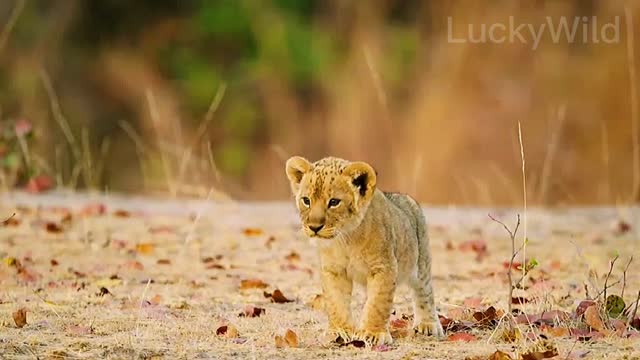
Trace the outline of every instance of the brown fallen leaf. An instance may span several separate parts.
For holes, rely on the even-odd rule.
[[[96,295],[101,297],[106,295],[111,294],[109,290],[105,287],[101,287]]]
[[[254,289],[263,289],[268,287],[269,285],[261,280],[257,279],[244,279],[246,280],[241,280],[240,284],[240,288],[241,290]]]
[[[127,218],[131,216],[131,213],[125,210],[117,210],[113,212],[113,214],[114,216],[123,218]]]
[[[14,227],[20,225],[20,220],[16,218],[15,213],[14,213],[7,219],[2,222],[2,225],[6,227],[10,226]]]
[[[12,313],[12,315],[15,325],[19,328],[20,328],[24,327],[27,323],[27,311],[25,308],[21,308],[16,311]]]
[[[237,316],[242,317],[248,317],[252,318],[262,316],[260,315],[266,314],[266,310],[263,308],[251,306],[248,306],[243,310],[244,311]]]
[[[602,319],[597,305],[593,305],[588,307],[584,313],[585,323],[595,330],[599,331],[606,335],[610,334],[612,332],[605,325]]]
[[[285,297],[283,293],[278,289],[276,289],[272,294],[267,292],[263,293],[265,297],[266,298],[270,298],[272,302],[277,303],[287,303],[292,302],[295,300],[291,300]]]
[[[582,301],[581,301],[576,309],[576,316],[582,316],[588,308],[592,306],[592,305],[596,305],[595,301],[591,300],[584,300]]]
[[[63,232],[63,228],[59,225],[56,223],[52,222],[48,222],[45,224],[45,228],[47,232],[52,233],[58,234]]]
[[[285,255],[285,259],[289,261],[299,261],[301,258],[299,254],[294,251],[293,251],[286,256]]]
[[[493,354],[489,356],[488,360],[512,360],[512,357],[508,354],[504,352],[497,350],[493,353]]]
[[[498,321],[501,315],[492,305],[483,311],[478,311],[473,314],[473,318],[476,320],[479,325],[489,325],[493,324]]]
[[[239,335],[237,328],[230,324],[226,324],[228,325],[223,325],[217,328],[216,333],[216,335],[221,336],[223,336],[229,338],[237,338]]]
[[[242,231],[245,236],[260,236],[264,234],[264,232],[262,229],[256,228],[246,228]]]
[[[154,244],[150,243],[140,243],[136,245],[136,249],[135,249],[137,253],[145,255],[149,255],[149,254],[153,253],[154,249]]]
[[[460,332],[458,333],[450,334],[447,338],[448,341],[462,341],[467,342],[476,341],[477,339],[474,335],[464,332]]]
[[[526,304],[530,302],[530,300],[524,297],[518,296],[520,297],[512,297],[511,302],[512,304],[517,305],[522,305]]]
[[[171,264],[171,260],[169,259],[158,259],[157,262],[158,265],[169,265]]]
[[[285,334],[284,338],[289,347],[298,347],[299,343],[298,337],[296,333],[289,329],[288,329]]]
[[[50,265],[53,266],[58,266],[59,264],[59,262],[57,260],[53,259],[50,260]]]
[[[274,236],[270,236],[265,243],[265,246],[269,249],[271,249],[272,248],[272,244],[276,241],[276,238]]]
[[[274,340],[276,349],[277,348],[285,348],[287,345],[286,341],[283,336],[277,335],[275,335]]]

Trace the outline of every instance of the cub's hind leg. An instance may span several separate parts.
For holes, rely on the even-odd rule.
[[[439,320],[436,310],[432,285],[431,268],[431,257],[428,238],[424,218],[421,212],[418,215],[418,248],[419,252],[418,256],[417,273],[415,277],[410,280],[410,285],[413,291],[414,307],[414,328],[418,333],[430,335],[440,338],[444,336],[444,332]]]
[[[433,291],[430,282],[430,277],[425,281],[424,277],[418,277],[410,281],[410,285],[413,291],[414,309],[414,329],[417,333],[431,335],[440,338],[444,336],[444,332],[439,320],[435,307]]]

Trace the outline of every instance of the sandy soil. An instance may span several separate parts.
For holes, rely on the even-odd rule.
[[[534,343],[524,338],[512,344],[503,341],[491,330],[473,329],[468,331],[478,339],[470,342],[440,341],[418,336],[399,337],[388,350],[327,345],[322,334],[327,320],[312,300],[320,291],[315,250],[300,234],[292,203],[222,203],[68,194],[34,196],[17,193],[0,195],[0,221],[16,211],[15,224],[0,227],[0,353],[2,359],[41,358],[239,358],[327,359],[340,358],[375,359],[462,359],[473,356],[486,357],[498,349],[516,356]],[[529,240],[525,256],[536,258],[540,264],[529,276],[540,280],[522,295],[534,301],[524,307],[529,314],[554,309],[572,311],[585,296],[585,282],[592,293],[602,286],[609,260],[617,254],[621,257],[610,279],[618,280],[630,255],[636,256],[627,273],[625,301],[633,302],[640,287],[640,208],[598,209],[528,210],[525,226]],[[426,208],[434,257],[434,283],[439,312],[448,316],[470,306],[507,308],[507,287],[504,262],[510,257],[510,243],[504,230],[486,216],[488,212],[510,224],[515,222],[516,211],[501,209]],[[640,358],[640,339],[609,337],[580,342],[571,337],[552,337],[561,355],[556,358]],[[289,329],[298,334],[298,348],[276,348],[273,338]],[[397,295],[394,319],[410,313],[409,293],[402,288]],[[293,303],[273,303],[262,294],[279,288]],[[27,325],[18,329],[11,315],[20,308],[27,309]],[[258,279],[269,285],[264,289],[240,289],[241,280]],[[228,323],[240,332],[235,337],[217,336],[216,330]],[[249,305],[266,309],[260,317],[238,317]],[[360,291],[353,307],[359,309],[364,299]],[[607,291],[620,294],[620,283]],[[621,221],[631,229],[620,231]]]

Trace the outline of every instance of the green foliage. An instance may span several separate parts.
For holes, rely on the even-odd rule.
[[[622,314],[626,306],[625,302],[624,302],[623,298],[617,295],[612,294],[606,297],[606,301],[605,308],[608,315],[613,318],[616,318]]]

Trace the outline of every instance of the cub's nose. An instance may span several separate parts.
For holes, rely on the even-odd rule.
[[[317,226],[311,226],[310,224],[309,229],[311,230],[315,233],[317,234],[324,226],[324,224]]]

